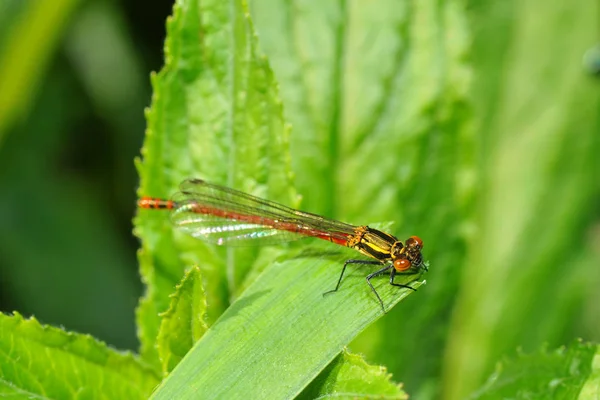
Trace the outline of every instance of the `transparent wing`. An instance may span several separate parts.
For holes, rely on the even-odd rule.
[[[172,222],[181,229],[194,237],[217,244],[243,245],[252,244],[268,244],[294,240],[306,237],[316,237],[344,245],[350,236],[354,234],[355,226],[327,219],[317,215],[300,211],[232,189],[199,180],[186,180],[181,185],[181,190],[173,198],[176,206],[171,215]]]
[[[181,230],[194,237],[215,244],[237,246],[267,244],[274,244],[291,241],[307,237],[307,236],[292,232],[280,230],[273,227],[254,223],[223,218],[208,214],[200,214],[196,212],[187,210],[185,207],[180,207],[173,212],[171,218],[174,224]]]

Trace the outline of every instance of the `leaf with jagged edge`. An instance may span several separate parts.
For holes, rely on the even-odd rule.
[[[244,4],[240,1],[233,2],[180,0],[175,4],[172,17],[168,18],[164,68],[151,78],[154,91],[151,108],[146,113],[148,126],[142,153],[143,159],[136,162],[140,177],[139,195],[169,197],[178,190],[179,183],[187,178],[201,178],[295,206],[296,196],[291,184],[288,149],[289,127],[285,122],[277,85],[266,59],[256,51],[256,39]],[[143,242],[139,254],[140,268],[146,291],[137,311],[138,333],[143,357],[160,370],[155,344],[160,322],[159,314],[169,307],[168,297],[188,266],[197,265],[202,269],[208,304],[208,322],[212,324],[239,292],[241,283],[251,268],[260,248],[224,249],[206,244],[173,230],[167,213],[153,210],[141,210],[135,220],[136,234]]]
[[[401,385],[391,382],[391,375],[383,366],[374,366],[367,364],[363,357],[344,350],[320,374],[300,395],[297,399],[359,399],[369,399],[367,398],[406,400],[409,396],[401,389]]]
[[[157,340],[158,352],[161,362],[163,372],[166,376],[180,361],[191,348],[196,341],[200,339],[208,328],[205,318],[207,305],[203,285],[201,272],[198,267],[192,267],[185,275],[181,283],[177,285],[175,293],[171,295],[171,303],[167,312],[161,314],[162,319]]]
[[[25,319],[18,312],[11,316],[0,313],[0,397],[58,398],[75,398],[146,399],[160,380],[152,369],[134,355],[117,351],[90,336],[68,332],[58,328],[42,325],[35,318]]]
[[[550,351],[545,348],[538,352],[530,354],[519,353],[516,357],[498,363],[496,370],[483,387],[469,397],[471,399],[505,399],[509,398],[524,399],[595,399],[600,395],[600,349],[598,345],[574,341],[571,345]]]

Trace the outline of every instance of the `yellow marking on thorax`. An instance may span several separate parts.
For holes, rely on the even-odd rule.
[[[390,253],[392,244],[388,241],[384,240],[377,235],[371,233],[367,233],[362,237],[361,243],[364,247],[368,247],[379,253]]]
[[[369,257],[378,259],[382,261],[387,260],[391,260],[391,249],[396,240],[394,237],[383,232],[373,231],[366,226],[362,226],[355,229],[356,234],[349,240],[347,246],[352,248],[358,251],[362,254]]]

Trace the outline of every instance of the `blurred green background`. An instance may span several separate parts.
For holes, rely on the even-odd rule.
[[[151,95],[149,73],[161,69],[166,19],[172,8],[171,2],[160,2],[148,8],[144,1],[79,1],[75,0],[41,1],[1,0],[0,8],[0,192],[0,310],[8,312],[16,309],[26,315],[34,315],[43,322],[94,335],[119,348],[136,349],[134,309],[142,292],[135,253],[139,242],[131,235],[137,178],[132,159],[139,154],[145,128],[144,109],[149,104]]]
[[[597,66],[599,57],[583,56],[598,41],[598,4],[589,0],[564,5],[559,1],[471,2],[441,2],[429,10],[414,8],[441,24],[428,30],[431,20],[406,19],[406,29],[417,33],[413,40],[432,44],[431,49],[395,41],[397,31],[390,32],[401,65],[408,65],[400,106],[421,137],[414,139],[423,169],[401,171],[410,177],[418,172],[418,183],[399,195],[386,193],[376,200],[385,203],[388,198],[401,198],[411,205],[402,228],[416,226],[427,240],[425,254],[432,264],[427,285],[353,343],[353,349],[367,353],[369,362],[387,364],[397,380],[406,382],[408,392],[423,398],[434,398],[443,385],[448,398],[462,398],[462,387],[474,388],[492,371],[494,363],[520,346],[531,352],[546,342],[553,348],[577,338],[600,341],[600,157],[600,79],[583,62]],[[150,102],[149,72],[161,69],[165,20],[173,5],[165,3],[149,6],[145,2],[0,0],[0,310],[16,310],[49,323],[96,336],[117,347],[136,349],[134,308],[142,292],[135,255],[138,244],[131,234],[137,178],[132,162],[141,147],[144,128],[143,110]],[[291,59],[281,37],[273,1],[249,1],[261,43],[281,84],[282,98],[294,125],[293,147],[312,126],[328,127],[323,121],[292,118],[305,110],[290,101],[296,94],[293,84],[307,67]],[[331,215],[335,202],[312,193],[310,178],[322,172],[299,174],[299,166],[309,165],[306,154],[293,160],[300,194],[305,195],[304,209]],[[348,78],[356,104],[368,97],[363,89],[379,85],[366,66],[358,65]],[[339,158],[349,158],[340,187],[351,187],[358,172],[375,178],[382,171],[375,162],[369,170],[340,150]],[[368,210],[352,209],[370,201],[370,190],[349,202],[341,202],[341,214],[381,220],[377,207]],[[311,37],[310,23],[298,30],[301,52],[319,56],[321,37]],[[381,147],[365,141],[364,147],[387,165],[415,154],[378,155]],[[356,2],[331,3],[323,20],[338,14],[337,6]],[[360,38],[361,18],[353,14],[356,32]],[[373,11],[369,22],[382,16]],[[354,56],[361,61],[358,44]]]

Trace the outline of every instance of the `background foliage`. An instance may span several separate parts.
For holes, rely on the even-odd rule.
[[[598,4],[589,0],[566,4],[559,2],[382,2],[367,8],[359,2],[287,2],[257,0],[249,2],[261,52],[265,52],[279,86],[285,120],[291,123],[291,172],[304,209],[357,223],[395,220],[392,230],[400,237],[415,233],[423,237],[432,266],[427,285],[358,337],[350,348],[366,354],[368,362],[387,366],[397,381],[405,382],[407,392],[421,398],[460,398],[480,387],[503,356],[514,354],[517,347],[533,352],[546,342],[552,349],[579,337],[598,342],[599,225],[599,83],[581,61],[596,39]],[[133,308],[141,294],[134,255],[138,243],[130,236],[136,178],[131,159],[139,153],[144,125],[141,111],[150,99],[147,71],[160,69],[166,7],[161,14],[150,8],[99,1],[81,3],[65,0],[57,2],[5,1],[0,6],[0,203],[0,258],[2,310],[36,315],[41,321],[92,334],[122,348],[135,348]],[[149,180],[148,194],[167,196],[181,178],[169,169],[167,181]],[[270,196],[295,206],[297,198],[284,187]],[[230,290],[242,284],[231,270],[222,282]],[[174,275],[159,283],[170,289],[182,276]],[[235,290],[212,301],[224,308]],[[281,179],[271,173],[263,178],[281,182],[289,178],[285,169]],[[201,169],[204,176],[212,176],[208,161]],[[194,88],[200,92],[210,94],[214,87]],[[196,38],[189,37],[180,44],[192,46]],[[253,182],[233,180],[242,189]],[[199,166],[185,165],[191,175]],[[268,168],[288,161],[269,161]],[[191,65],[189,82],[198,69]],[[166,167],[157,164],[155,176]],[[184,154],[175,162],[186,163]]]

